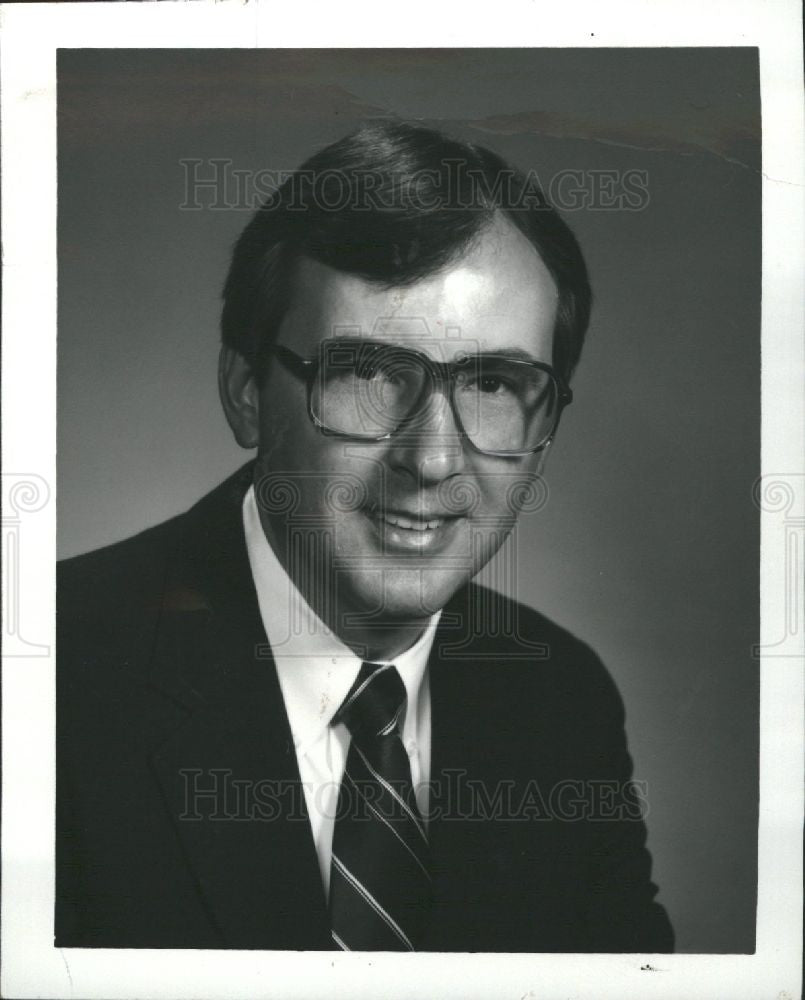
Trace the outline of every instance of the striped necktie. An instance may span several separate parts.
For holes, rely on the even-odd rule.
[[[340,790],[333,839],[329,905],[332,939],[338,948],[355,951],[413,951],[417,948],[431,897],[427,838],[414,795],[409,762],[400,734],[405,715],[407,697],[402,680],[395,666],[364,663],[356,680],[332,722],[345,722],[352,737]]]

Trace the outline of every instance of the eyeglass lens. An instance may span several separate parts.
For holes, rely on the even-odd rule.
[[[390,345],[335,343],[323,347],[320,368],[311,391],[311,407],[316,420],[328,430],[357,438],[378,439],[397,430],[405,420],[409,431],[427,417],[422,404],[435,387],[434,368],[422,355]],[[482,451],[522,451],[538,447],[552,433],[557,415],[558,393],[556,383],[549,373],[517,360],[481,355],[468,357],[455,371],[454,404],[465,435]]]

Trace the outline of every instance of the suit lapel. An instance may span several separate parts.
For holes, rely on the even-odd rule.
[[[547,698],[541,696],[540,664],[523,661],[521,653],[506,636],[484,635],[475,622],[470,590],[461,591],[446,608],[435,640],[429,667],[432,708],[431,805],[432,820],[429,830],[434,881],[434,904],[425,950],[515,950],[519,941],[525,950],[534,950],[532,935],[545,915],[534,901],[544,897],[546,870],[550,868],[553,851],[549,825],[538,820],[539,805],[517,818],[528,787],[543,790],[551,784],[551,723]]]
[[[166,589],[152,664],[152,683],[179,705],[180,723],[156,748],[151,762],[167,808],[210,919],[225,946],[247,948],[325,948],[329,946],[325,901],[288,720],[254,591],[241,523],[241,505],[251,470],[248,466],[187,514]]]

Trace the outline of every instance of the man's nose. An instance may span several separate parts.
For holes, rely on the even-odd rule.
[[[418,485],[424,486],[436,484],[462,471],[465,463],[465,444],[445,392],[436,390],[432,393],[420,412],[391,438],[389,461],[392,468],[410,475]]]

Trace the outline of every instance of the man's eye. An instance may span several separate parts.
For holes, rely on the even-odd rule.
[[[386,383],[395,384],[400,380],[399,375],[379,362],[370,361],[358,367],[356,373],[358,377],[366,381],[373,380],[381,380]]]
[[[502,394],[509,391],[512,391],[513,387],[510,381],[499,375],[483,374],[473,377],[467,378],[464,384],[469,388],[483,394]]]

